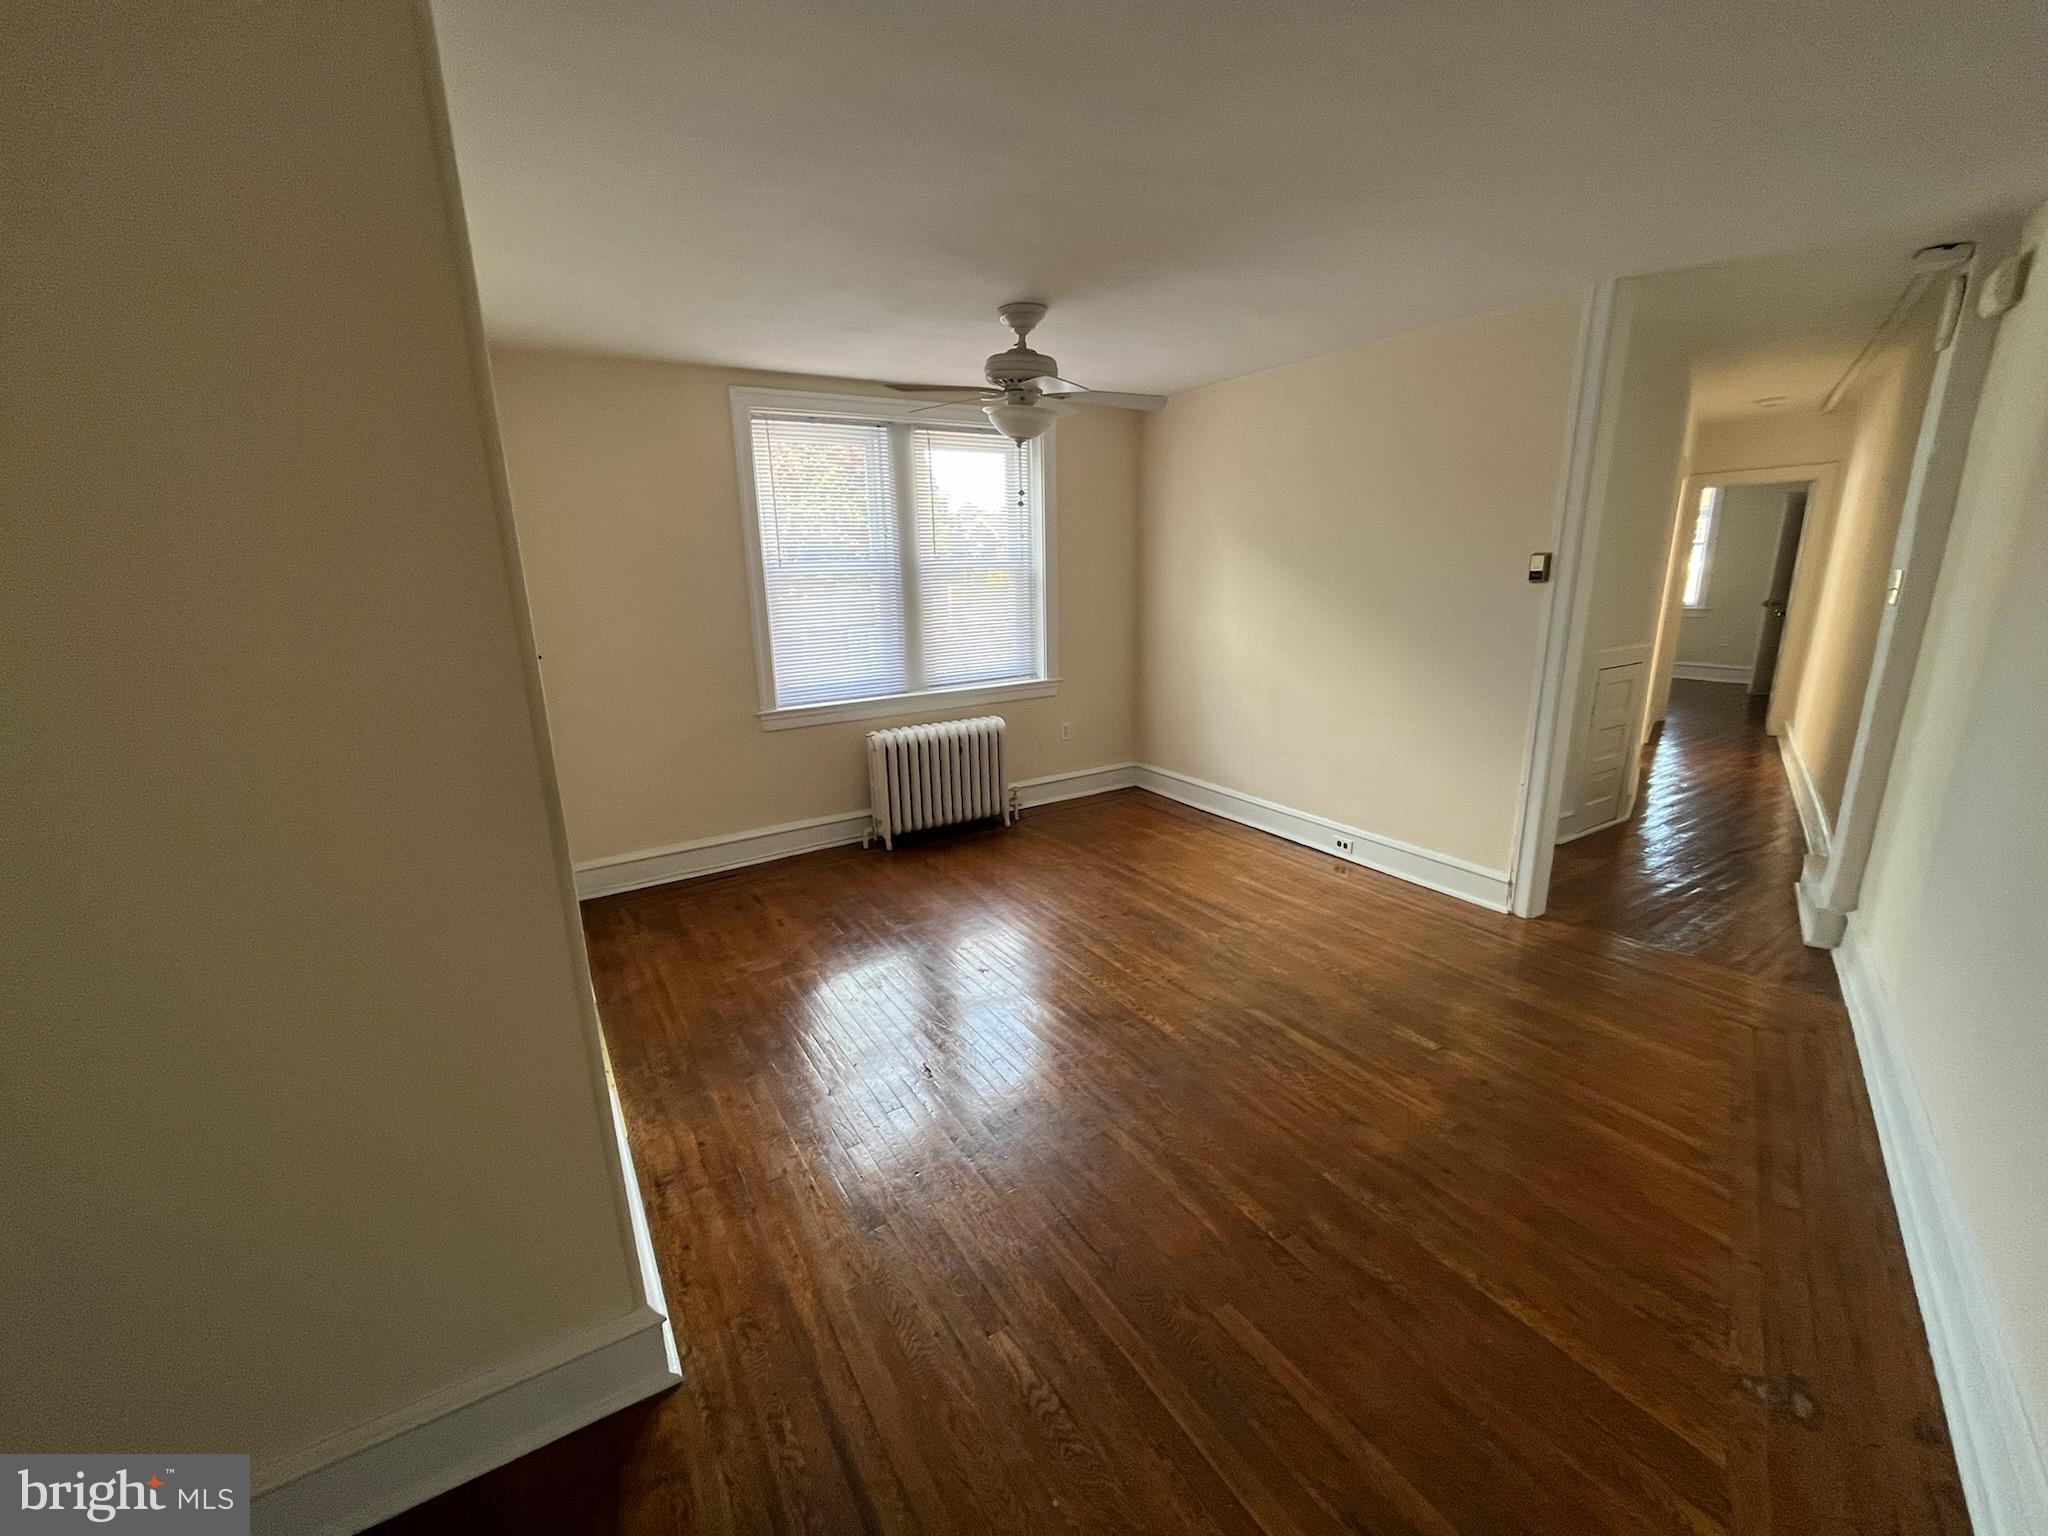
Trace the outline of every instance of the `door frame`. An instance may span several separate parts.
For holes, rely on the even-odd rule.
[[[1844,793],[1827,855],[1811,855],[1795,889],[1803,938],[1811,947],[1836,948],[1855,908],[1954,510],[1971,424],[1998,322],[1977,315],[1974,297],[1992,256],[1981,246],[1950,282],[1963,284],[1922,412],[1893,562],[1901,577],[1897,597],[1884,611]],[[1598,460],[1606,456],[1626,371],[1611,362],[1625,353],[1629,325],[1626,303],[1616,318],[1616,280],[1589,288],[1555,539],[1558,578],[1543,621],[1535,697],[1510,869],[1510,910],[1519,917],[1536,918],[1546,909],[1571,730],[1581,702],[1584,647],[1594,583],[1584,578],[1598,552],[1601,514],[1591,495]],[[1760,484],[1797,477],[1798,465],[1747,471],[1703,471],[1704,483],[1727,483],[1734,474],[1761,475]]]
[[[1839,460],[1819,463],[1761,466],[1749,469],[1690,472],[1681,481],[1674,549],[1681,552],[1688,544],[1692,517],[1696,517],[1699,492],[1705,488],[1804,483],[1809,487],[1807,511],[1789,599],[1785,633],[1791,634],[1795,615],[1808,615],[1816,599],[1825,562],[1808,559],[1812,534],[1832,534],[1843,477],[1843,465]],[[1683,560],[1675,557],[1669,570],[1651,690],[1653,698],[1665,691],[1664,682],[1675,659],[1682,610]],[[1782,644],[1777,686],[1773,688],[1765,726],[1767,734],[1778,736],[1789,701],[1796,695],[1805,650],[1792,657],[1793,671],[1787,674]]]
[[[1593,583],[1585,577],[1597,548],[1597,508],[1591,505],[1597,453],[1607,448],[1620,394],[1607,381],[1622,371],[1613,363],[1625,350],[1629,322],[1626,309],[1617,317],[1617,279],[1606,279],[1586,289],[1575,369],[1575,388],[1563,451],[1565,466],[1552,533],[1553,575],[1543,614],[1510,862],[1509,911],[1524,918],[1540,916],[1547,899],[1571,733],[1578,703],[1576,675],[1582,661]]]

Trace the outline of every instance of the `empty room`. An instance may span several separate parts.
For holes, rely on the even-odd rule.
[[[2048,277],[2048,14],[2035,4],[1097,5],[201,0],[178,7],[20,0],[0,20],[0,457],[5,645],[0,1528],[439,1532],[2044,1533],[2048,1526]]]

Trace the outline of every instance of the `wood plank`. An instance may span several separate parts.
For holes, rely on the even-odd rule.
[[[685,1360],[686,1385],[521,1459],[390,1523],[389,1531],[1366,1531],[1963,1533],[1962,1502],[1843,1010],[1764,946],[1738,947],[1749,973],[1585,922],[1518,923],[1132,790],[1031,812],[1016,829],[932,837],[887,854],[840,850],[591,903],[585,914],[600,1002]]]
[[[1715,960],[1736,970],[1839,999],[1838,983],[1825,952],[1805,948],[1798,935],[1792,892],[1802,868],[1806,845],[1776,742],[1761,729],[1767,697],[1749,695],[1743,685],[1680,679],[1673,682],[1667,719],[1644,756],[1637,812],[1629,822],[1562,845],[1555,853],[1548,907],[1549,916]]]

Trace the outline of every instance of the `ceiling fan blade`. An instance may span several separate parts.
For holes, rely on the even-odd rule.
[[[976,405],[1002,397],[996,396],[982,395],[978,396],[967,396],[959,399],[938,401],[932,404],[920,407],[907,414],[911,415],[923,414],[927,412],[967,405]]]
[[[1095,390],[1059,376],[1047,375],[1031,381],[1049,399],[1058,399],[1074,403],[1150,411],[1161,410],[1165,404],[1166,396]]]
[[[930,395],[941,394],[958,396],[964,399],[971,398],[978,398],[986,391],[985,386],[981,388],[970,386],[923,386],[890,384],[886,386],[893,392],[914,395]]]

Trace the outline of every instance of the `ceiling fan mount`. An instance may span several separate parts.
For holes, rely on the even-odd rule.
[[[1006,392],[1033,388],[1043,394],[1042,381],[1059,382],[1057,359],[1029,347],[1027,339],[1031,330],[1041,322],[1048,312],[1048,305],[1041,301],[1011,301],[998,307],[997,318],[1014,332],[1016,339],[1011,347],[988,357],[985,362],[984,376],[991,389]]]
[[[1020,300],[999,305],[997,311],[998,319],[1016,333],[1020,344],[1024,342],[1030,331],[1044,319],[1050,307],[1042,301]]]

